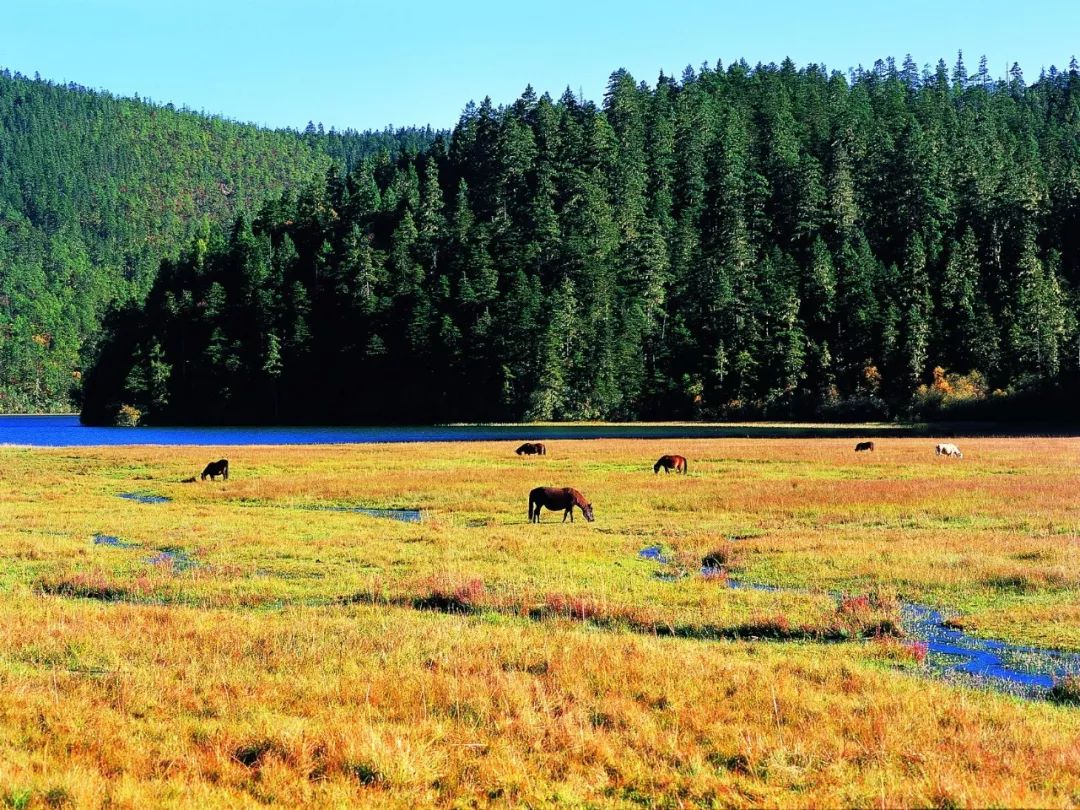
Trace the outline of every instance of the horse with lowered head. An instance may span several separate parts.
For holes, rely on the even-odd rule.
[[[936,455],[943,455],[947,457],[963,458],[962,453],[956,444],[950,443],[943,443],[936,445],[935,451]]]
[[[664,468],[666,473],[673,469],[678,473],[687,474],[687,459],[680,455],[664,455],[658,460],[654,466],[654,474],[658,474],[660,468]]]
[[[570,521],[574,522],[573,511],[574,505],[579,508],[587,521],[594,522],[593,508],[580,492],[573,488],[537,487],[530,492],[529,501],[529,516],[530,522],[539,523],[541,508],[544,507],[550,510],[564,510],[563,523],[569,515]]]
[[[526,442],[516,449],[515,453],[518,455],[546,455],[546,446],[542,443],[534,443]]]
[[[222,475],[226,481],[229,476],[229,464],[227,459],[222,459],[216,462],[209,462],[201,473],[201,480],[205,480],[208,476],[214,481],[217,475]]]

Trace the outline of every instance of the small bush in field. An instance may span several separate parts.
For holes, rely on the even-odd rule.
[[[74,802],[73,798],[68,790],[63,787],[57,786],[49,789],[43,796],[44,803],[50,808],[63,808],[73,806]]]
[[[346,762],[343,767],[343,771],[354,778],[362,785],[370,787],[379,785],[385,783],[386,779],[380,770],[370,762]]]
[[[1080,675],[1069,675],[1057,680],[1048,692],[1048,698],[1053,702],[1071,705],[1080,705]]]
[[[239,746],[233,753],[233,758],[245,766],[251,768],[258,767],[266,756],[277,749],[276,744],[271,740],[263,738]]]
[[[701,566],[709,568],[725,568],[732,565],[735,555],[734,549],[730,546],[721,546],[712,550],[703,556],[701,562]]]
[[[32,790],[28,789],[9,789],[3,796],[4,806],[13,810],[24,810],[30,807],[33,796]]]

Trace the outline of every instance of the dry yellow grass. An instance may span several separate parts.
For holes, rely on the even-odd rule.
[[[962,462],[934,458],[932,440],[882,440],[875,455],[854,455],[847,440],[550,441],[547,458],[518,459],[508,443],[271,448],[0,449],[0,800],[12,805],[149,806],[522,804],[667,805],[1080,805],[1080,710],[954,687],[920,674],[903,643],[884,639],[834,644],[716,640],[749,633],[814,638],[839,632],[855,638],[891,615],[890,593],[953,608],[970,631],[1080,650],[1080,441],[1050,439],[967,439]],[[636,552],[655,543],[691,572],[705,555],[719,550],[733,576],[806,589],[807,593],[738,592],[693,575],[667,583]],[[561,525],[555,512],[537,527],[526,522],[527,492],[536,485],[574,485],[594,502],[598,522]],[[303,506],[423,507],[427,519],[415,525]],[[844,616],[824,590],[886,594],[873,616]],[[178,483],[222,454],[232,461],[229,482]],[[690,476],[653,476],[651,465],[663,451],[689,457]],[[162,548],[183,549],[200,564],[190,571],[148,562]],[[170,496],[172,503],[145,506],[115,496],[140,489]],[[469,616],[415,609],[447,600]],[[93,545],[94,534],[115,535],[133,548]]]

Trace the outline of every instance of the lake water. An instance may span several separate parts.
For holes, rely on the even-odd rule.
[[[909,427],[889,425],[859,426],[855,425],[817,426],[810,425],[700,424],[667,425],[657,424],[548,425],[540,426],[493,425],[406,426],[250,427],[89,427],[81,425],[75,415],[55,416],[0,416],[0,444],[43,446],[152,445],[269,445],[498,440],[514,441],[600,438],[693,438],[815,436],[853,437],[912,435]]]

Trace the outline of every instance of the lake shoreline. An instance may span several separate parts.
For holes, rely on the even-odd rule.
[[[634,439],[675,440],[704,439],[843,439],[1021,437],[1080,437],[1080,426],[1051,423],[992,423],[987,422],[923,423],[703,422],[582,422],[496,423],[394,426],[361,425],[357,426],[178,426],[98,427],[82,425],[75,415],[13,415],[0,417],[0,446],[33,447],[154,446],[255,446],[342,445],[493,441],[562,441],[596,439]]]

